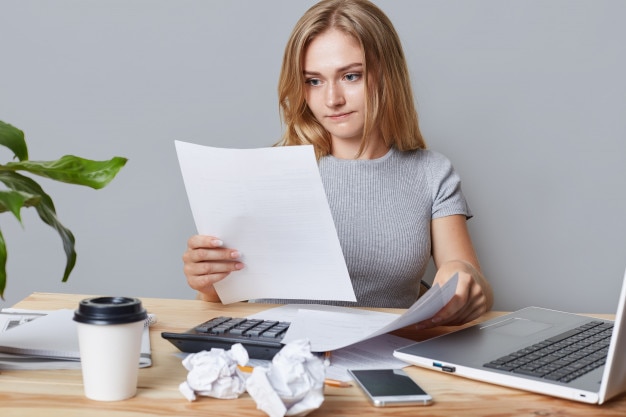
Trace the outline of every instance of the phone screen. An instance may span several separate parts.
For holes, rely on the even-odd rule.
[[[433,400],[422,388],[401,369],[378,369],[374,370],[350,370],[357,383],[363,388],[370,398],[373,403],[378,406],[399,404],[428,404]]]

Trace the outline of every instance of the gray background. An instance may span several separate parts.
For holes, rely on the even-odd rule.
[[[314,1],[107,0],[0,0],[0,119],[25,130],[31,160],[51,160],[68,153],[99,160],[118,155],[130,158],[128,164],[108,187],[98,191],[40,179],[40,183],[54,199],[60,219],[77,237],[78,263],[67,284],[60,283],[65,258],[58,235],[39,220],[33,209],[23,210],[23,227],[9,214],[0,215],[0,225],[8,246],[8,286],[2,306],[9,306],[34,291],[129,295],[144,297],[193,298],[182,273],[181,255],[195,229],[175,154],[174,140],[237,148],[270,146],[281,134],[275,89],[284,45],[295,22]],[[625,1],[584,1],[403,1],[379,0],[379,4],[397,26],[409,60],[423,131],[430,147],[448,155],[462,176],[465,193],[475,214],[469,224],[482,265],[496,292],[496,309],[513,309],[530,304],[583,312],[614,312],[626,259],[626,96]],[[5,162],[13,156],[3,148],[0,155]]]

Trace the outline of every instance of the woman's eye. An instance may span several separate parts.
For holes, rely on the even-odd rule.
[[[361,75],[362,74],[356,73],[345,74],[345,79],[348,81],[356,81],[360,79]]]
[[[305,83],[310,85],[313,86],[317,86],[321,84],[321,81],[318,79],[311,78],[306,80]]]

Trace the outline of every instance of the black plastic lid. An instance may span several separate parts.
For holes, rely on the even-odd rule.
[[[81,323],[101,325],[122,324],[131,323],[147,319],[147,312],[142,306],[141,301],[135,298],[121,297],[95,297],[80,301],[79,306],[74,315],[74,321]]]

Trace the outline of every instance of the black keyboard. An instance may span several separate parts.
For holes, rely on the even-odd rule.
[[[593,321],[579,327],[507,355],[485,364],[485,367],[562,382],[569,382],[605,364],[613,326],[612,322]]]
[[[246,349],[250,358],[263,359],[271,359],[283,346],[281,342],[290,324],[289,322],[267,320],[224,317],[216,317],[182,333],[164,332],[160,335],[173,344],[180,350],[184,352],[194,353],[213,348],[221,348],[227,350],[235,343],[241,343]]]

